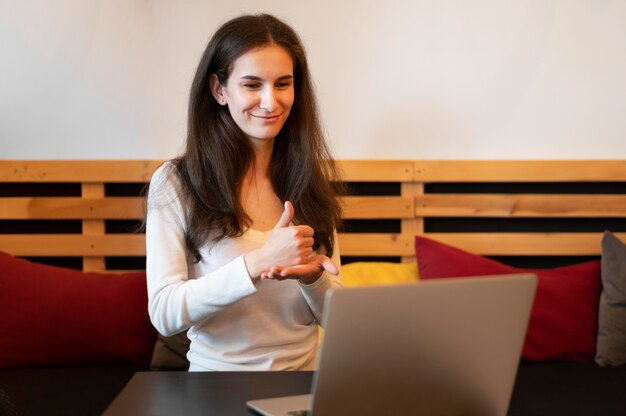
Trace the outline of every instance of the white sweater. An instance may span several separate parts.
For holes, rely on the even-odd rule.
[[[191,371],[212,370],[216,371],[285,370],[309,370],[314,369],[318,334],[317,325],[321,320],[325,294],[330,289],[342,286],[340,278],[324,272],[318,280],[309,286],[293,280],[277,281],[260,279],[254,285],[243,261],[244,254],[261,246],[266,242],[271,231],[265,232],[249,229],[241,237],[221,240],[218,244],[207,244],[200,249],[202,260],[194,265],[184,243],[185,217],[180,197],[180,184],[170,163],[166,163],[154,173],[150,186],[146,234],[147,256],[147,280],[150,317],[155,328],[163,335],[172,335],[187,329],[191,344],[188,356]],[[339,267],[339,252],[336,244],[332,259]]]

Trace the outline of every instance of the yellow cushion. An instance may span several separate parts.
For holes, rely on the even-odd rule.
[[[341,273],[341,277],[345,287],[388,284],[408,283],[417,281],[419,277],[416,263],[367,262],[354,262],[342,266]]]

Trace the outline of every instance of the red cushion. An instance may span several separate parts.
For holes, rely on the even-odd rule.
[[[145,272],[118,274],[85,273],[69,269],[37,264],[0,252],[0,367],[18,367],[119,364],[136,364],[148,367],[156,338],[156,332],[150,322],[147,309],[147,294]]]
[[[433,240],[417,236],[416,241],[416,254],[420,277],[424,279],[532,272],[538,276],[538,285],[522,355],[523,359],[530,361],[546,361],[550,360],[565,361],[591,362],[595,355],[599,298],[601,290],[600,269],[600,261],[592,261],[570,266],[548,269],[520,269],[437,242]]]

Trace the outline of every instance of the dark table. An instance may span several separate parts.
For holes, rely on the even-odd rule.
[[[107,416],[120,414],[185,415],[251,415],[245,404],[246,400],[296,394],[309,393],[312,376],[312,372],[225,372],[203,373],[173,372],[147,372],[140,368],[87,367],[75,368],[0,369],[0,399],[8,399],[10,406],[3,409],[23,416],[34,415],[99,415],[107,409]],[[559,415],[626,415],[626,367],[605,368],[590,364],[568,363],[521,364],[517,377],[508,416]],[[3,408],[0,404],[0,415]]]
[[[105,416],[126,415],[172,415],[176,414],[193,415],[239,415],[254,414],[246,408],[246,400],[309,393],[313,372],[247,372],[191,373],[182,372],[160,373],[141,372],[135,375],[127,386],[106,411]],[[604,368],[591,364],[561,363],[522,365],[519,370],[508,415],[626,415],[626,368]]]

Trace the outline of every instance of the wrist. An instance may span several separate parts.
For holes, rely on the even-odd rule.
[[[249,274],[252,279],[258,279],[263,271],[263,269],[260,263],[260,258],[258,250],[254,250],[245,254],[244,255],[244,263]]]

